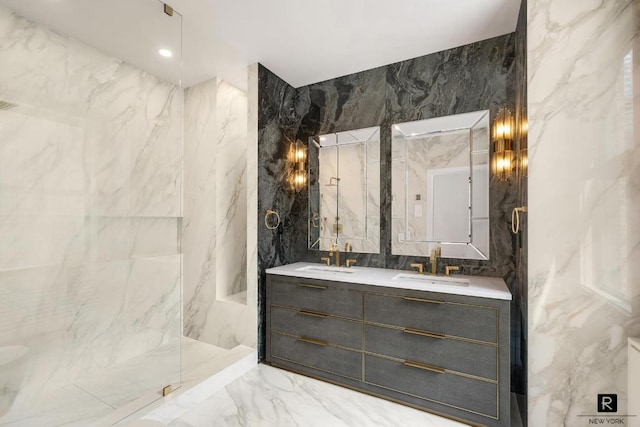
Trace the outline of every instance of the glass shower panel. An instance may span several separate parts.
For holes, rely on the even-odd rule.
[[[126,20],[112,2],[82,0],[84,8],[72,1],[43,3],[34,9],[25,2],[0,1],[0,136],[0,425],[58,425],[68,423],[88,423],[145,405],[160,397],[163,387],[180,385],[181,291],[180,220],[182,213],[182,162],[181,15],[168,16],[158,0],[138,0],[128,7]],[[114,30],[106,26],[118,22],[122,29],[106,44],[80,31],[89,22],[93,35]],[[74,18],[85,22],[80,27],[69,21],[62,28],[60,16],[70,12],[64,8],[75,8]],[[171,50],[171,58],[158,55],[160,48]],[[137,31],[131,24],[139,25],[141,36],[125,38]]]

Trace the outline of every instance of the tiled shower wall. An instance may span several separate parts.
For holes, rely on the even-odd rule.
[[[219,79],[215,78],[185,90],[185,175],[183,231],[181,248],[184,254],[184,335],[219,347],[232,348],[239,344],[256,347],[256,317],[255,280],[247,281],[247,250],[248,246],[247,207],[249,202],[249,188],[255,188],[255,180],[247,181],[247,169],[250,150],[256,150],[254,139],[250,139],[250,124],[249,105],[255,97]]]
[[[640,379],[627,377],[627,337],[640,336],[640,158],[640,141],[637,128],[640,124],[640,98],[638,88],[640,80],[640,2],[633,0],[590,2],[559,2],[547,0],[528,0],[528,67],[529,155],[529,356],[529,424],[533,426],[586,426],[590,418],[579,415],[598,415],[597,394],[618,394],[618,414],[640,416],[640,408],[627,407],[627,385]],[[623,422],[633,424],[637,418],[629,417]]]
[[[182,89],[98,51],[70,37],[62,36],[0,7],[0,100],[6,103],[0,111],[0,345],[22,345],[28,349],[28,373],[15,405],[34,410],[32,398],[159,347],[171,344],[177,351],[181,334],[180,313],[181,259],[178,240],[182,193]],[[179,351],[173,356],[168,352],[167,365],[156,368],[168,375],[167,383],[179,381]]]
[[[493,114],[504,104],[514,108],[515,74],[515,35],[511,34],[299,88],[292,87],[262,66],[259,70],[258,237],[260,337],[264,336],[264,310],[265,270],[271,267],[299,261],[319,262],[320,257],[327,254],[307,250],[307,191],[296,193],[286,187],[285,176],[287,151],[291,140],[306,142],[309,136],[375,126],[381,126],[381,249],[379,254],[354,254],[358,265],[365,266],[407,269],[410,263],[418,261],[426,262],[426,258],[391,255],[391,125],[396,123],[487,109]],[[515,290],[515,240],[510,230],[510,214],[516,203],[516,186],[515,182],[499,182],[492,177],[490,185],[491,257],[490,261],[442,260],[451,265],[461,265],[465,274],[489,275],[503,277],[511,290]],[[281,230],[268,230],[263,224],[266,209],[277,210],[284,221]],[[516,367],[521,356],[513,350],[514,365],[513,388],[521,393],[524,373]],[[263,358],[265,349],[263,341],[260,347]],[[512,343],[518,342],[521,338],[513,336]]]

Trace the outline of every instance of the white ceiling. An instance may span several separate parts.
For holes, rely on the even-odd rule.
[[[177,53],[170,61],[158,57],[157,50],[165,45],[174,45],[173,49],[179,52],[179,26],[182,19],[183,72],[182,79],[184,87],[218,76],[241,88],[246,88],[246,66],[251,63],[260,62],[293,86],[298,87],[317,82],[509,33],[515,30],[520,0],[336,0],[167,0],[182,16],[166,17],[158,0],[0,0],[2,4],[28,18],[86,42],[106,52],[167,79],[174,80],[180,57]]]

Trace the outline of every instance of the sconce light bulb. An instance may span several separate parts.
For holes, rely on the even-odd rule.
[[[521,150],[520,155],[520,165],[523,171],[527,172],[526,171],[528,167],[528,155],[526,147],[525,149]]]

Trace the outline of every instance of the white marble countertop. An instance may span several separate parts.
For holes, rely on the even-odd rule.
[[[511,300],[512,296],[503,279],[494,277],[459,275],[445,276],[435,276],[428,274],[421,275],[414,271],[361,267],[328,267],[324,264],[299,262],[265,270],[268,274],[343,282],[404,289],[428,291],[459,295],[506,300]],[[468,281],[468,284],[461,285],[460,281]]]
[[[637,350],[640,351],[640,338],[632,337],[628,337],[628,343]]]

